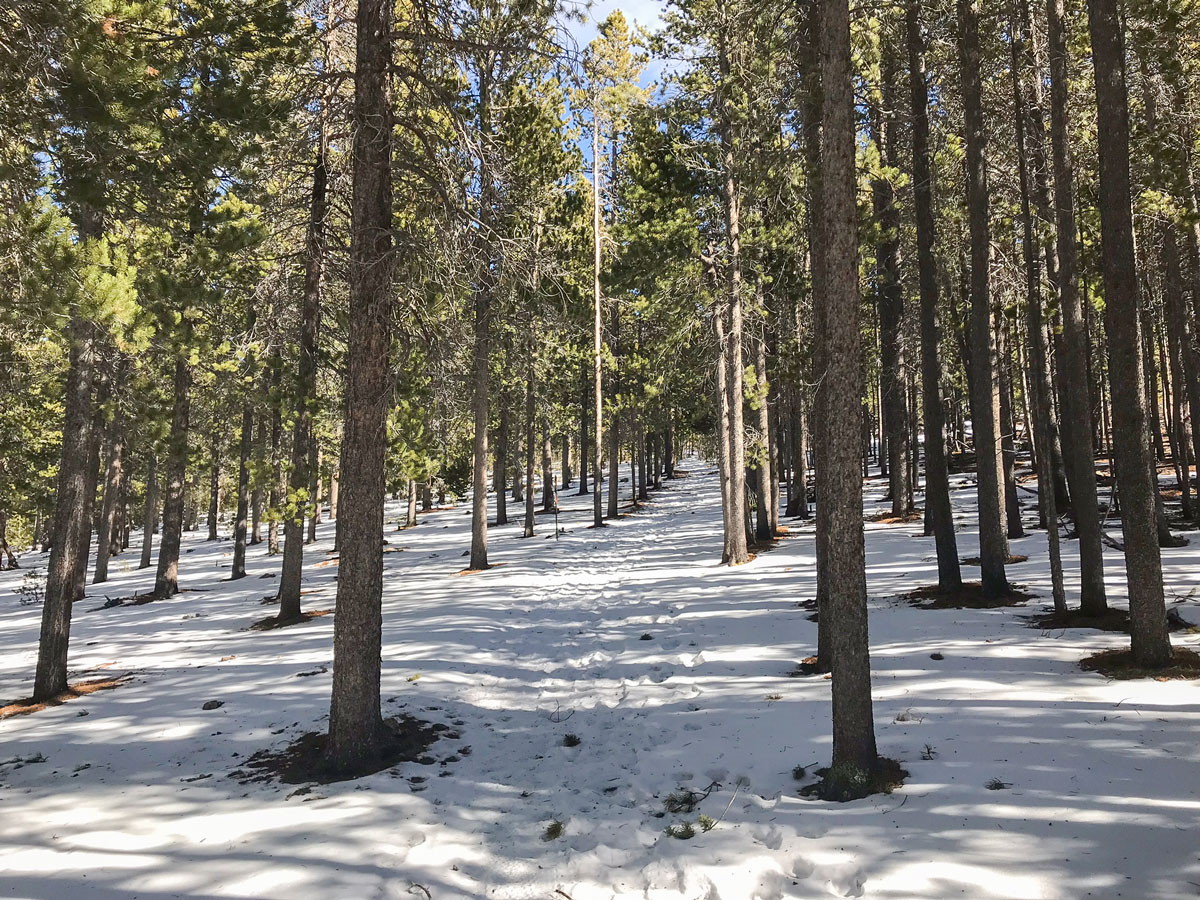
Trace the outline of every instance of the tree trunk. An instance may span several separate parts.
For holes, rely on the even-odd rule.
[[[905,516],[912,510],[912,488],[909,478],[908,453],[908,417],[903,373],[905,364],[902,347],[904,308],[900,248],[901,228],[900,211],[890,177],[878,177],[873,184],[875,213],[881,228],[876,260],[877,298],[881,345],[880,368],[882,402],[881,413],[887,448],[887,466],[893,516]],[[883,110],[875,115],[875,135],[881,156],[892,170],[899,171],[895,92],[892,53],[884,50],[885,64],[881,73]]]
[[[1152,478],[1153,452],[1148,439],[1146,401],[1142,387],[1138,298],[1129,166],[1129,109],[1124,70],[1125,48],[1118,0],[1088,0],[1089,23],[1093,49],[1100,170],[1099,199],[1102,231],[1105,322],[1109,352],[1115,470],[1120,493],[1131,624],[1132,654],[1139,665],[1153,668],[1167,665],[1173,657],[1167,629],[1161,565],[1155,515],[1156,484]]]
[[[824,424],[819,434],[817,527],[827,535],[827,599],[820,612],[821,628],[830,634],[833,723],[833,763],[868,769],[877,762],[871,695],[858,421],[843,411],[857,408],[862,394],[862,354],[859,326],[854,99],[851,77],[850,17],[848,0],[823,0],[821,61],[823,94],[821,158],[821,235],[824,246],[822,293],[815,298],[821,308],[819,342],[825,345],[817,398]]]
[[[593,527],[603,527],[602,500],[603,413],[602,392],[602,322],[603,308],[601,288],[602,244],[602,167],[600,149],[600,117],[593,112],[592,142],[593,206],[593,316],[593,405],[594,454],[593,501]],[[595,97],[592,109],[596,108]],[[586,432],[586,418],[583,427]]]
[[[220,458],[221,448],[218,434],[214,425],[210,446],[211,455],[209,497],[208,511],[206,520],[208,541],[215,541],[219,539],[218,526],[220,502]]]
[[[1052,415],[1049,367],[1043,335],[1041,281],[1039,243],[1035,237],[1031,197],[1031,182],[1026,153],[1026,134],[1042,125],[1034,119],[1025,101],[1025,87],[1020,72],[1024,54],[1025,29],[1014,27],[1012,41],[1012,69],[1022,227],[1022,240],[1026,278],[1026,325],[1030,355],[1030,379],[1034,396],[1034,433],[1037,457],[1041,460],[1038,470],[1038,498],[1041,515],[1047,530],[1053,605],[1058,612],[1066,612],[1066,606],[1060,550],[1051,432]]]
[[[496,499],[496,526],[507,525],[507,469],[509,442],[509,413],[506,398],[502,396],[498,427],[496,431],[493,472],[493,488]]]
[[[356,79],[354,100],[353,185],[346,394],[346,417],[342,455],[341,543],[334,636],[333,678],[326,758],[334,769],[351,769],[374,756],[383,732],[380,704],[382,620],[383,531],[387,408],[390,394],[390,311],[392,292],[391,100],[389,96],[392,3],[381,0],[360,0],[357,13]],[[486,464],[486,432],[483,459]]]
[[[182,534],[188,455],[188,434],[190,414],[190,392],[192,373],[189,359],[191,331],[185,318],[184,335],[177,350],[173,387],[174,398],[171,431],[169,436],[161,537],[154,593],[157,599],[166,599],[178,592],[178,567]]]
[[[756,370],[758,378],[758,394],[757,425],[761,441],[760,456],[757,465],[757,476],[758,505],[755,534],[757,539],[767,541],[774,539],[770,497],[772,489],[771,430],[771,410],[768,399],[770,389],[767,367],[768,363],[765,327],[756,344]]]
[[[272,405],[271,444],[271,485],[269,494],[270,516],[268,527],[268,555],[272,556],[280,554],[279,535],[279,523],[287,491],[282,465],[282,401],[280,396],[280,362],[276,354],[272,369],[270,397]]]
[[[728,501],[730,505],[729,565],[741,565],[749,560],[746,532],[745,443],[744,435],[743,390],[744,367],[743,352],[743,293],[740,210],[741,202],[741,186],[738,173],[732,122],[733,114],[727,99],[722,100],[718,118],[724,174],[723,196],[728,256],[726,271],[729,320],[727,337],[728,349],[726,354],[728,407],[729,479]],[[723,18],[720,37],[719,60],[722,82],[731,79],[727,41],[729,23]]]
[[[1062,322],[1057,362],[1064,462],[1079,543],[1081,610],[1090,615],[1100,615],[1107,609],[1102,544],[1094,460],[1090,365],[1088,357],[1088,329],[1080,297],[1073,161],[1070,140],[1067,41],[1064,0],[1047,0],[1051,97],[1051,132],[1058,267],[1058,298]]]
[[[553,454],[549,423],[548,419],[543,414],[542,421],[542,434],[543,438],[542,445],[542,507],[545,512],[552,512],[555,507],[555,492],[553,470]]]
[[[88,474],[92,439],[92,386],[95,363],[95,338],[92,324],[83,318],[79,309],[73,309],[68,327],[70,354],[64,397],[65,411],[51,550],[43,606],[33,700],[42,702],[67,690],[67,664],[72,607],[77,598],[75,592],[80,573],[86,571],[86,553],[80,559],[80,551],[91,531],[91,507],[94,495],[94,473]],[[81,229],[81,238],[98,238],[99,225],[97,220],[88,233]]]
[[[262,480],[264,455],[266,420],[265,415],[260,414],[257,418],[255,430],[253,455],[254,465],[254,473],[250,504],[251,514],[251,522],[249,544],[253,546],[262,542],[262,534],[261,530],[263,499]]]
[[[977,0],[957,0],[967,157],[967,200],[970,236],[970,322],[971,414],[977,469],[981,568],[983,593],[991,600],[1009,591],[1005,570],[1008,552],[1003,519],[1003,462],[1001,456],[999,390],[995,361],[996,344],[991,322],[989,192],[986,165],[986,134],[982,104],[981,59],[978,26]]]
[[[142,524],[143,528],[141,552],[139,569],[149,568],[151,562],[152,544],[158,518],[158,493],[159,495],[157,464],[157,454],[152,450],[149,458],[147,472]]]
[[[120,536],[115,532],[116,520],[123,476],[123,453],[124,449],[123,418],[118,407],[108,428],[107,463],[100,520],[97,532],[97,552],[93,583],[98,584],[107,581],[109,559],[120,549]]]
[[[588,425],[589,407],[589,381],[587,369],[585,365],[581,370],[581,405],[579,445],[579,483],[578,496],[587,496],[589,472],[588,467],[589,431]]]
[[[250,492],[249,488],[250,476],[249,467],[253,448],[254,410],[251,402],[248,398],[243,400],[238,477],[237,502],[231,580],[236,580],[246,576],[245,564],[250,500]]]
[[[949,592],[961,587],[961,574],[950,497],[945,448],[945,412],[941,391],[940,337],[938,319],[939,289],[934,251],[936,240],[930,161],[928,110],[928,94],[920,0],[909,0],[907,8],[907,43],[913,127],[913,179],[917,235],[920,305],[922,400],[924,424],[926,530],[935,537],[940,589]]]
[[[301,615],[301,590],[304,552],[303,548],[305,515],[314,500],[310,493],[315,474],[313,465],[312,407],[315,399],[317,371],[317,345],[321,308],[321,293],[326,251],[325,223],[327,211],[328,172],[324,130],[323,126],[313,166],[309,218],[307,230],[304,281],[295,390],[295,421],[293,431],[290,473],[286,498],[284,502],[284,545],[278,597],[280,621],[297,621]]]
[[[1007,313],[998,308],[994,322],[997,339],[997,360],[1000,388],[1001,442],[1007,537],[1014,539],[1025,537],[1014,475],[1016,458],[1015,427],[1011,370],[1011,357],[1008,347]]]
[[[527,322],[526,374],[525,421],[525,458],[524,462],[525,502],[523,529],[523,537],[533,537],[535,533],[535,496],[534,483],[536,432],[535,412],[536,394],[536,361],[533,338],[534,327],[532,322]]]

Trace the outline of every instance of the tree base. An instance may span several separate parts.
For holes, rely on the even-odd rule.
[[[880,756],[868,769],[852,763],[840,763],[817,771],[818,781],[806,786],[799,791],[802,796],[833,802],[849,802],[877,794],[889,794],[902,785],[909,774],[897,761]]]
[[[384,720],[379,742],[351,768],[332,766],[326,756],[328,734],[323,732],[308,732],[281,750],[261,750],[248,759],[245,769],[231,773],[243,784],[277,780],[289,784],[314,783],[325,784],[355,779],[378,773],[404,762],[416,762],[429,766],[437,761],[427,752],[439,738],[457,739],[460,735],[441,723],[430,723],[407,716]]]
[[[1028,627],[1040,630],[1058,630],[1072,628],[1089,629],[1128,634],[1130,633],[1130,615],[1125,609],[1111,608],[1101,615],[1088,615],[1077,609],[1061,612],[1053,612],[1027,617]],[[1187,621],[1174,609],[1167,612],[1168,629],[1172,632],[1186,632],[1198,627]]]
[[[74,683],[62,692],[44,700],[39,701],[32,698],[22,699],[0,707],[0,720],[15,716],[31,714],[49,707],[60,705],[74,699],[104,690],[115,688],[125,683],[133,676],[131,672],[119,676]]]
[[[1008,590],[994,598],[986,597],[979,582],[965,582],[960,588],[948,591],[943,590],[937,585],[926,586],[902,595],[902,599],[909,601],[918,609],[931,610],[960,609],[991,609],[1016,606],[1033,599],[1034,595],[1020,589],[1018,585],[1009,585]]]
[[[1160,668],[1146,668],[1134,660],[1131,650],[1125,649],[1104,651],[1087,657],[1080,661],[1080,668],[1086,671],[1093,671],[1116,680],[1152,679],[1159,681],[1200,679],[1200,654],[1188,648],[1174,647],[1171,664]]]
[[[276,630],[310,621],[316,618],[332,615],[335,611],[331,609],[315,610],[302,612],[297,616],[284,619],[278,615],[265,618],[257,621],[248,627],[250,631],[265,631]]]

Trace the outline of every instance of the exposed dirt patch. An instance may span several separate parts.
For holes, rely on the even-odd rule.
[[[455,573],[456,576],[466,576],[480,574],[485,571],[505,566],[507,563],[495,563],[493,564],[489,564],[486,569],[465,569]]]
[[[829,671],[827,666],[823,666],[819,661],[817,656],[813,655],[805,658],[798,662],[794,668],[787,673],[788,677],[805,677],[819,674],[823,674]]]
[[[1041,630],[1058,630],[1072,628],[1091,629],[1128,634],[1130,630],[1130,614],[1124,609],[1110,608],[1102,616],[1090,616],[1077,609],[1070,610],[1064,613],[1054,612],[1025,617],[1029,627]],[[1173,632],[1187,632],[1196,629],[1196,625],[1186,620],[1175,610],[1168,610],[1167,617],[1169,630]]]
[[[989,598],[984,596],[980,582],[965,582],[959,589],[948,592],[942,590],[936,585],[922,587],[900,596],[920,609],[940,610],[949,609],[990,609],[1017,606],[1036,596],[1025,591],[1018,585],[1010,584],[1008,591],[997,598]]]
[[[895,516],[889,511],[883,511],[864,517],[866,522],[891,525],[898,524],[909,524],[923,522],[924,518],[924,510],[918,509],[902,516]]]
[[[403,762],[415,762],[431,765],[437,761],[427,753],[440,737],[455,739],[461,736],[442,723],[429,723],[407,716],[385,719],[382,738],[371,754],[352,770],[331,767],[325,756],[327,734],[318,732],[306,733],[286,747],[278,750],[261,750],[247,760],[245,769],[230,774],[242,784],[277,780],[289,784],[314,783],[325,784],[359,778],[391,768]]]
[[[1172,665],[1158,669],[1151,669],[1142,666],[1135,661],[1130,650],[1126,649],[1104,651],[1087,657],[1080,661],[1080,668],[1086,671],[1094,671],[1116,680],[1151,679],[1158,681],[1183,680],[1193,680],[1200,679],[1200,654],[1188,648],[1174,647]]]
[[[74,699],[101,691],[115,688],[125,683],[133,676],[131,672],[116,677],[95,679],[70,685],[66,691],[46,700],[36,702],[30,698],[16,701],[0,708],[0,719],[30,714],[52,706],[58,706]]]
[[[310,621],[313,619],[328,616],[334,613],[334,609],[325,609],[323,610],[312,610],[302,612],[299,617],[283,620],[277,615],[262,619],[250,625],[248,630],[255,631],[265,631],[276,630]]]

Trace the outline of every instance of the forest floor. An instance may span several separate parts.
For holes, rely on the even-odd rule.
[[[1024,617],[1050,608],[1045,533],[1012,542],[1011,578],[1037,596],[1020,607],[918,610],[900,596],[935,579],[934,545],[917,524],[866,524],[875,710],[880,749],[911,773],[896,792],[842,805],[801,798],[797,791],[830,756],[829,683],[823,676],[789,677],[815,644],[812,525],[793,521],[779,546],[740,569],[720,569],[720,496],[712,468],[689,459],[689,476],[670,483],[640,512],[601,530],[589,529],[591,498],[564,492],[558,540],[552,515],[539,515],[537,538],[521,540],[519,523],[490,530],[493,570],[461,576],[470,537],[467,508],[424,513],[417,528],[394,531],[401,505],[389,503],[384,608],[383,694],[386,710],[450,726],[425,758],[357,781],[301,787],[248,779],[247,758],[326,727],[334,616],[270,632],[247,630],[270,612],[279,561],[252,547],[246,580],[227,582],[232,543],[187,535],[180,569],[185,592],[170,601],[102,609],[106,597],[131,597],[150,588],[153,570],[136,571],[136,546],[113,562],[113,577],[76,606],[72,635],[72,682],[129,675],[124,684],[0,722],[0,896],[34,898],[543,898],[547,900],[805,898],[1195,898],[1200,892],[1200,684],[1181,681],[1112,681],[1078,667],[1082,656],[1127,643],[1121,633],[1030,628]],[[0,575],[0,705],[30,693],[41,608],[18,603],[23,575],[47,558],[29,553],[21,570]],[[1163,553],[1168,603],[1190,621],[1200,622],[1200,539]],[[324,611],[335,604],[332,524],[306,549],[305,608]],[[957,476],[955,494],[960,556],[978,554],[969,478]],[[1120,555],[1107,550],[1110,599],[1125,602]],[[703,815],[717,824],[685,840],[664,832]],[[1066,541],[1068,599],[1077,601],[1075,542]],[[884,510],[878,478],[867,485],[867,515]],[[1176,646],[1200,647],[1200,633],[1174,634]],[[666,812],[672,800],[698,800],[692,812]]]

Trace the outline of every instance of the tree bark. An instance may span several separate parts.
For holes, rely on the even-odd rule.
[[[392,4],[386,0],[360,0],[357,15],[351,226],[351,252],[345,424],[342,452],[341,544],[334,637],[333,678],[326,757],[332,768],[349,769],[374,756],[383,731],[380,703],[382,628],[383,525],[385,486],[386,420],[391,387],[390,342],[392,284],[391,103],[389,84],[391,53]]]
[[[728,324],[726,361],[727,369],[729,468],[730,485],[727,498],[730,505],[729,565],[741,565],[749,560],[746,527],[745,447],[744,428],[743,292],[740,209],[741,205],[741,186],[738,173],[730,97],[722,97],[718,118],[724,174],[723,195],[728,257],[726,271],[729,320]],[[723,17],[718,52],[722,82],[728,82],[732,79],[728,45],[730,38],[728,21]]]
[[[118,405],[108,428],[107,462],[101,513],[97,535],[97,553],[93,581],[94,585],[107,581],[109,558],[120,550],[120,535],[115,533],[116,522],[123,475],[123,456],[124,448],[123,417]]]
[[[151,564],[152,544],[158,518],[158,497],[159,493],[157,463],[157,453],[152,450],[149,458],[147,472],[142,524],[143,527],[141,553],[139,565],[140,569],[148,568]]]
[[[876,257],[877,298],[881,348],[880,363],[881,395],[881,413],[887,448],[887,466],[893,516],[906,516],[912,509],[912,487],[909,478],[908,453],[909,441],[902,341],[904,306],[900,252],[901,220],[894,187],[888,177],[877,177],[873,184],[875,213],[880,225],[880,237]],[[883,109],[875,113],[875,135],[881,158],[892,170],[898,170],[899,160],[896,132],[895,74],[892,70],[892,54],[885,49],[881,76]]]
[[[940,589],[947,592],[959,589],[962,583],[950,497],[945,447],[945,412],[941,390],[940,334],[938,321],[939,287],[934,251],[937,239],[933,202],[929,143],[928,94],[920,0],[909,0],[906,17],[913,148],[913,184],[917,237],[920,303],[922,401],[924,425],[926,529],[935,537]]]
[[[1079,544],[1081,609],[1089,615],[1099,615],[1107,610],[1101,531],[1094,459],[1090,366],[1088,356],[1088,330],[1080,297],[1073,160],[1070,140],[1067,41],[1064,0],[1047,0],[1048,41],[1051,95],[1051,145],[1054,176],[1054,198],[1058,268],[1057,289],[1062,322],[1057,363],[1064,463]]]
[[[981,60],[977,0],[957,0],[967,162],[967,200],[970,236],[970,320],[971,416],[976,459],[982,583],[984,596],[994,599],[1009,591],[1005,570],[1008,552],[1003,519],[1004,492],[995,337],[991,319],[989,192],[986,165],[986,134],[982,101]]]
[[[1146,400],[1142,387],[1138,298],[1129,165],[1130,130],[1127,87],[1124,70],[1125,48],[1118,0],[1088,0],[1089,24],[1093,48],[1100,170],[1099,203],[1101,216],[1105,302],[1105,329],[1108,340],[1115,470],[1120,493],[1131,624],[1132,654],[1139,665],[1152,668],[1168,665],[1173,655],[1167,629],[1160,554],[1157,536],[1155,501],[1157,486],[1151,476],[1154,460],[1147,430]]]
[[[827,600],[820,612],[821,628],[830,634],[833,722],[833,762],[868,769],[877,762],[871,694],[859,445],[858,420],[844,411],[858,407],[862,392],[862,353],[859,327],[854,100],[851,76],[850,20],[848,0],[822,0],[821,61],[823,95],[821,158],[821,236],[824,246],[822,293],[815,298],[822,309],[818,341],[824,345],[818,400],[824,424],[819,435],[817,528],[827,535]]]
[[[234,546],[230,580],[242,579],[246,574],[245,563],[248,529],[248,519],[250,503],[250,474],[249,469],[253,445],[254,422],[255,418],[253,405],[248,397],[243,402],[240,442],[236,518],[234,532]]]
[[[161,537],[154,591],[156,599],[166,599],[178,592],[178,567],[183,526],[188,456],[188,434],[190,415],[190,392],[192,373],[189,359],[191,330],[185,318],[184,334],[176,353],[173,393],[174,398],[171,431],[169,436]]]
[[[321,293],[326,251],[325,223],[327,211],[328,172],[324,130],[323,126],[313,166],[309,219],[306,240],[304,287],[300,326],[297,371],[295,385],[295,415],[288,489],[284,504],[284,545],[278,597],[280,621],[297,621],[301,615],[301,594],[305,513],[316,505],[310,493],[315,474],[313,465],[312,408],[315,400],[317,369],[317,345],[321,306]]]
[[[208,541],[217,541],[219,537],[218,528],[220,497],[220,459],[221,447],[218,433],[215,425],[210,440],[210,450],[211,454],[210,469],[209,503],[206,520]]]
[[[86,553],[80,559],[80,548],[90,535],[94,472],[89,478],[92,436],[92,386],[95,363],[95,339],[92,326],[78,309],[73,309],[68,327],[70,353],[64,397],[65,412],[51,551],[44,598],[33,699],[42,702],[67,690],[67,663],[72,607],[77,598],[75,592],[80,573],[86,571]],[[99,224],[97,220],[90,233],[80,232],[83,238],[98,238]]]

